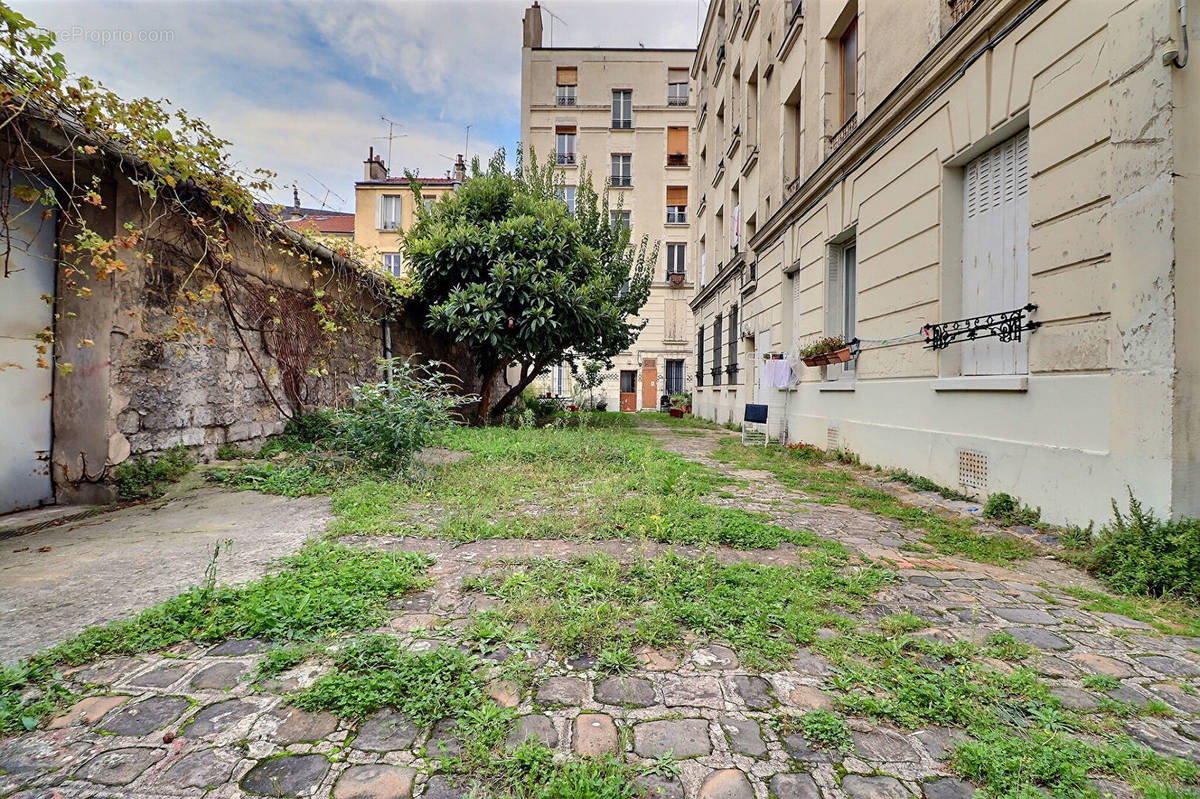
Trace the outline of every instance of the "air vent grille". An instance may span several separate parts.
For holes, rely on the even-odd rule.
[[[960,450],[958,454],[958,478],[961,487],[983,493],[987,493],[988,479],[988,459],[986,454],[980,452],[968,450]]]
[[[827,427],[827,451],[833,452],[840,449],[840,430],[836,427]]]

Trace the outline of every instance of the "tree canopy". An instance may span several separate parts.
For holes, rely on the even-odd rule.
[[[501,149],[483,170],[476,160],[471,175],[457,191],[426,210],[418,201],[418,219],[405,238],[404,249],[420,295],[428,305],[427,327],[447,334],[469,348],[483,379],[478,421],[500,413],[541,373],[552,364],[595,360],[610,364],[613,356],[633,345],[646,322],[636,317],[648,298],[658,247],[644,236],[634,244],[628,226],[612,222],[608,200],[597,193],[585,168],[581,167],[573,214],[562,197],[564,186],[551,161],[539,166],[532,150],[519,156],[515,171],[506,171]],[[512,362],[520,366],[520,378],[493,405],[492,386],[503,370]]]

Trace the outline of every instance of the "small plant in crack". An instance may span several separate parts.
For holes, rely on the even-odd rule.
[[[807,742],[815,746],[836,751],[848,752],[852,750],[853,746],[849,728],[844,718],[834,712],[825,710],[812,710],[800,716],[788,715],[777,717],[776,724],[778,732],[782,735],[801,734]]]
[[[633,671],[638,665],[637,658],[629,646],[620,644],[615,644],[604,648],[599,652],[597,660],[597,667],[600,672],[608,674],[624,674]]]
[[[1083,686],[1090,690],[1102,692],[1106,692],[1115,690],[1120,687],[1120,681],[1113,676],[1101,674],[1091,674],[1084,677],[1082,681]]]

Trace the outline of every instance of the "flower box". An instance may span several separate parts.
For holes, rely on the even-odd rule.
[[[851,357],[851,348],[847,346],[837,350],[824,356],[827,360],[824,362],[827,364],[831,364],[848,362]]]
[[[682,418],[684,414],[683,408],[677,408],[673,407],[669,409],[669,415],[674,418]]]

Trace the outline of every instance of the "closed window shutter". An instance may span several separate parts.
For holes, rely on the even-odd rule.
[[[557,85],[564,86],[573,86],[577,85],[577,68],[573,67],[559,67],[557,70]]]
[[[687,186],[668,186],[666,192],[666,204],[669,206],[687,206]]]
[[[842,252],[838,249],[832,249],[829,254],[828,259],[825,292],[826,298],[825,329],[828,336],[836,335],[842,333],[843,319]]]
[[[687,128],[681,127],[672,127],[667,129],[667,150],[668,154],[681,154],[686,155],[688,151],[688,132]]]

